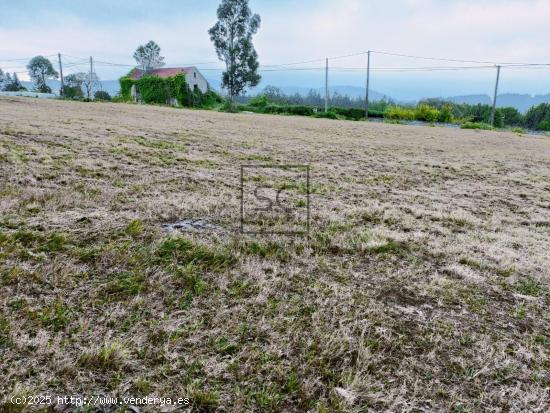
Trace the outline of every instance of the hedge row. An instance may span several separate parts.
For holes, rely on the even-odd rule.
[[[253,100],[247,105],[238,105],[236,110],[243,111],[249,111],[257,113],[294,115],[305,116],[312,116],[320,118],[355,120],[361,120],[365,118],[365,109],[349,108],[331,107],[327,113],[324,112],[324,108],[302,105],[282,105],[260,102],[261,104]],[[384,116],[384,112],[379,111],[369,110],[369,117],[376,117],[381,118]]]

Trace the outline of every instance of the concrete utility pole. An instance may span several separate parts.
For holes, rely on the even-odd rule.
[[[63,96],[64,81],[62,67],[61,55],[59,52],[58,55],[59,68],[60,76],[60,96]]]
[[[369,115],[368,116],[369,102],[369,92],[370,72],[370,56],[371,52],[370,49],[367,53],[367,70],[366,87],[366,91],[365,102],[366,100],[365,107],[365,118],[368,119]]]
[[[497,98],[498,88],[500,73],[501,66],[496,64],[497,72],[495,87],[493,101],[492,109],[491,113],[490,122],[491,126],[494,126],[495,114]]]
[[[328,111],[328,102],[329,98],[328,83],[328,58],[326,58],[326,62],[325,79],[325,113],[329,112]]]
[[[89,86],[87,91],[88,95],[88,99],[92,98],[91,97],[92,82],[93,66],[93,59],[91,55],[89,59],[90,64],[89,77]]]

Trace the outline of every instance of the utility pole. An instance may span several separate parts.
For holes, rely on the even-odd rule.
[[[367,70],[366,87],[366,91],[365,102],[366,100],[365,107],[365,117],[367,120],[369,116],[368,112],[369,106],[369,92],[370,72],[370,58],[371,50],[367,51]]]
[[[64,82],[62,66],[61,55],[59,52],[58,55],[59,68],[60,76],[60,96],[63,96]]]
[[[329,112],[328,111],[328,102],[329,98],[328,83],[328,58],[326,58],[326,62],[325,79],[325,113]]]
[[[91,55],[89,59],[90,64],[89,77],[89,86],[87,92],[88,96],[87,96],[89,100],[91,97],[92,82],[93,66],[93,59]]]
[[[496,65],[497,71],[496,81],[495,85],[493,101],[492,109],[491,113],[490,122],[491,126],[494,126],[495,114],[497,98],[498,88],[500,73],[501,66],[500,65]]]

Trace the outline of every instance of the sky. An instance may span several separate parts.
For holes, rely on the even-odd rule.
[[[296,68],[312,67],[316,70],[284,70],[280,67],[262,67],[263,85],[272,84],[279,86],[320,87],[324,85],[323,59],[360,53],[371,49],[371,88],[400,99],[412,99],[429,96],[446,96],[472,94],[492,94],[496,72],[495,68],[420,72],[383,72],[380,68],[395,67],[405,68],[433,66],[493,66],[489,64],[463,63],[413,59],[382,54],[376,51],[421,56],[494,62],[550,63],[550,0],[397,0],[393,1],[347,0],[250,0],[250,8],[261,16],[262,24],[254,40],[261,65],[276,65],[320,59],[311,63],[285,67]],[[118,0],[30,0],[2,1],[0,8],[0,68],[9,71],[24,72],[25,59],[37,55],[63,54],[65,73],[87,70],[85,59],[92,55],[97,62],[96,69],[102,79],[115,79],[126,73],[134,63],[132,55],[137,46],[153,39],[160,45],[168,67],[195,63],[208,79],[215,81],[220,78],[219,63],[207,32],[216,20],[216,9],[220,1],[202,0]],[[502,68],[500,91],[533,94],[550,94],[550,67],[533,69]],[[366,59],[364,55],[329,60],[329,84],[334,85],[348,85],[364,87]],[[114,66],[98,62],[109,62],[129,66]]]

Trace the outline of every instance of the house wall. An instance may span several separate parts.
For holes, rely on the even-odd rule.
[[[186,72],[186,81],[193,91],[195,84],[201,92],[205,94],[208,90],[208,83],[199,71],[194,67],[187,71]]]

